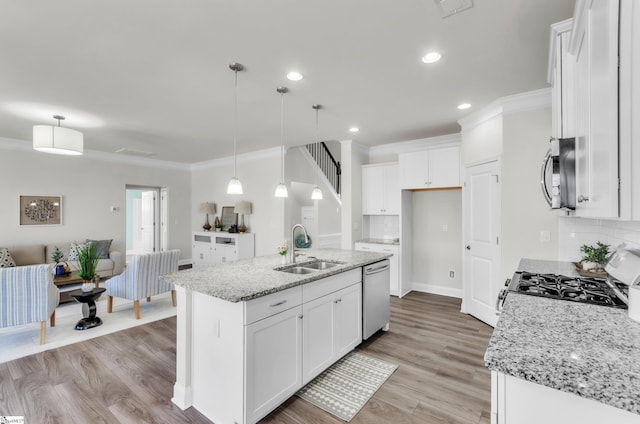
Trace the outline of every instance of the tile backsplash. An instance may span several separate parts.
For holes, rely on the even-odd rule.
[[[615,247],[625,242],[629,248],[640,249],[640,222],[636,221],[621,221],[577,218],[571,217],[560,217],[559,222],[559,260],[577,262],[581,257],[580,246],[587,244],[592,245],[598,241]]]
[[[399,220],[399,215],[363,215],[363,238],[379,239],[392,238],[398,238],[400,233]]]

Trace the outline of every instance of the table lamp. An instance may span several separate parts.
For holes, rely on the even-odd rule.
[[[244,219],[244,215],[251,214],[251,202],[247,201],[237,201],[234,207],[234,212],[240,214],[241,219],[238,228],[238,232],[243,233],[247,231],[247,227],[245,226]]]
[[[216,205],[213,203],[209,202],[205,202],[200,204],[200,212],[202,213],[206,213],[206,221],[204,225],[203,226],[204,231],[210,231],[212,227],[211,226],[208,219],[208,216],[210,213],[213,214],[216,212]]]

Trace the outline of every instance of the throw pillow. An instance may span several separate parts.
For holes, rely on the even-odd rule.
[[[112,242],[112,239],[108,240],[93,240],[87,239],[86,242],[91,243],[95,246],[97,255],[99,259],[109,259],[109,252],[110,246]]]
[[[73,242],[70,246],[68,260],[71,261],[77,261],[79,260],[77,251],[79,247],[83,246],[83,244]]]
[[[10,253],[7,248],[0,248],[0,268],[16,267],[16,264]]]

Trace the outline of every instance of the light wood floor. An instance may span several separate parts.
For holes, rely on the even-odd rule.
[[[210,423],[207,419],[192,408],[182,411],[170,402],[175,376],[175,317],[9,362],[0,365],[0,415],[23,415],[29,423]],[[397,423],[489,423],[490,399],[490,375],[483,365],[483,357],[492,328],[459,312],[461,300],[420,293],[411,293],[402,299],[392,298],[392,318],[390,332],[377,334],[357,349],[378,358],[399,364],[396,371],[352,421],[356,424]],[[342,421],[294,396],[260,422],[291,424],[316,423],[342,424]]]

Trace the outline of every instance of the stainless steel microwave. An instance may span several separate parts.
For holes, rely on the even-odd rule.
[[[547,202],[552,209],[556,209],[575,210],[576,204],[576,169],[575,138],[558,139],[552,138],[550,141],[551,147],[547,152],[541,166],[541,186],[543,194]]]

